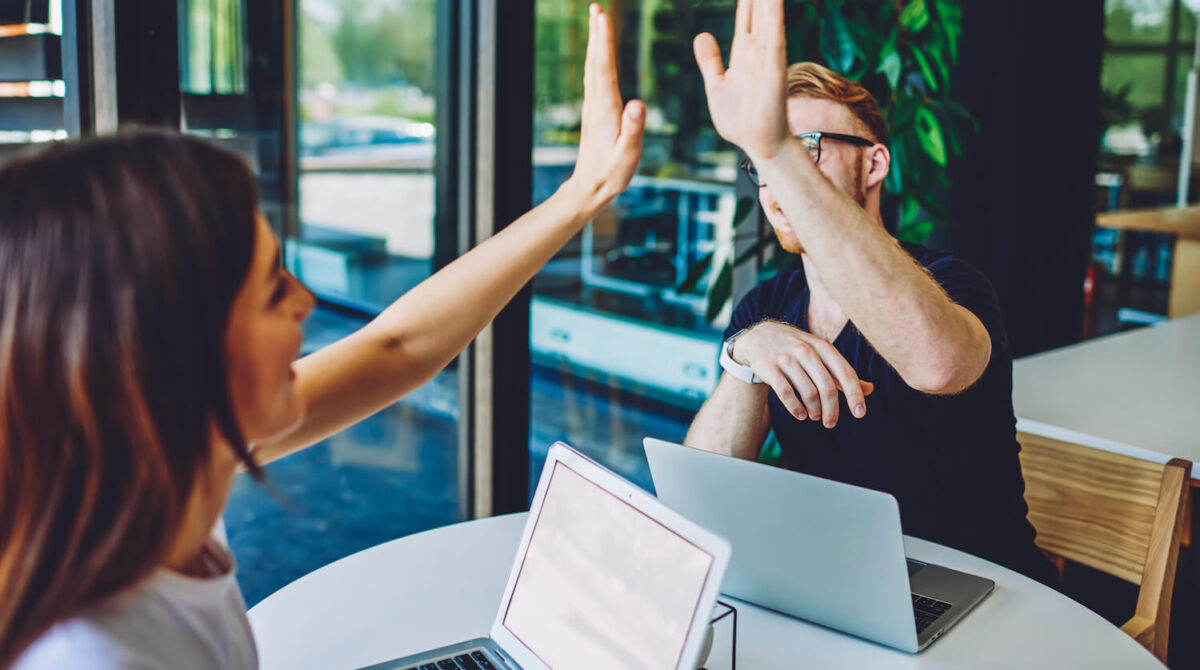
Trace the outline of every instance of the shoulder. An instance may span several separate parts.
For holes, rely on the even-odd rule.
[[[931,249],[915,244],[901,243],[903,248],[931,274],[953,302],[965,308],[978,318],[994,339],[998,339],[1001,344],[1007,341],[999,301],[991,282],[985,274],[966,261],[948,252]]]
[[[49,630],[29,649],[16,666],[17,670],[40,670],[44,668],[81,667],[108,669],[177,668],[251,668],[257,666],[255,648],[243,601],[232,570],[211,578],[193,578],[160,569],[136,586],[112,597]]]
[[[14,670],[45,670],[74,667],[85,667],[103,670],[149,669],[155,666],[134,648],[111,631],[86,618],[80,617],[58,624],[45,633],[28,648],[17,661]]]
[[[940,282],[944,279],[965,279],[981,283],[990,288],[990,283],[983,273],[968,262],[949,252],[925,247],[920,245],[901,242],[902,248],[924,267]]]

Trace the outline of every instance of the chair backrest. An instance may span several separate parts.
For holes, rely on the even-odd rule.
[[[1180,541],[1182,537],[1186,492],[1191,464],[1180,458],[1161,464],[1026,433],[1018,433],[1030,521],[1037,531],[1037,546],[1055,555],[1074,561],[1141,586],[1134,618],[1122,628],[1165,662],[1171,598]]]

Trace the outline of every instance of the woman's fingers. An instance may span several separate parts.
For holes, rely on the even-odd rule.
[[[611,24],[608,17],[598,5],[592,4],[590,8],[589,33],[585,65],[582,123],[584,134],[593,134],[597,132],[614,141],[620,129],[621,101],[617,77]]]
[[[604,11],[597,6],[597,13],[596,22],[598,47],[596,60],[597,68],[596,72],[598,92],[601,96],[599,101],[608,105],[620,106],[620,96],[615,54],[614,35],[610,19]]]
[[[616,140],[611,189],[614,195],[626,187],[635,172],[641,156],[645,118],[645,105],[639,100],[631,100],[625,106],[621,119],[620,132]]]

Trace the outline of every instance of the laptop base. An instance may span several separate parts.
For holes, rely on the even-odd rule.
[[[478,638],[472,640],[364,667],[358,670],[522,670],[520,666],[513,661],[489,638]]]

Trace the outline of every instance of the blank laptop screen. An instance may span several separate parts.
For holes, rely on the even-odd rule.
[[[556,462],[502,625],[551,668],[673,670],[677,667],[713,558],[710,554],[561,463]]]

